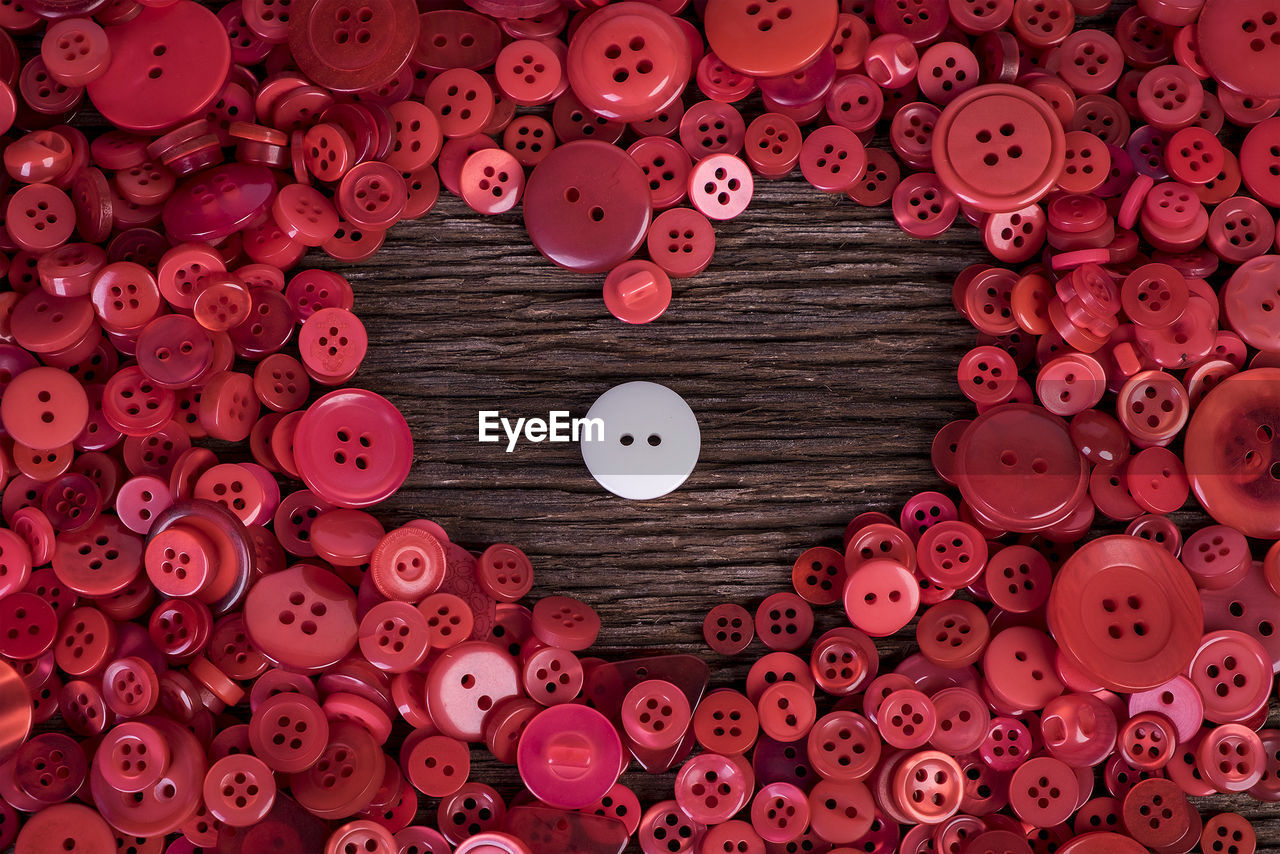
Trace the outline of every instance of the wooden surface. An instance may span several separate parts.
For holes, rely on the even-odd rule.
[[[371,262],[341,269],[351,279],[374,346],[355,382],[386,395],[405,411],[415,435],[416,461],[408,484],[380,511],[390,524],[423,515],[441,522],[457,542],[477,549],[500,539],[525,548],[538,572],[534,595],[569,593],[596,606],[605,624],[594,653],[612,659],[645,651],[690,651],[708,658],[714,687],[738,683],[750,662],[731,662],[708,653],[699,633],[703,614],[721,600],[753,604],[788,585],[795,556],[812,545],[839,546],[845,522],[864,509],[896,512],[913,492],[941,486],[929,463],[928,448],[938,427],[970,412],[954,384],[955,366],[976,335],[951,307],[950,286],[957,271],[985,255],[975,230],[961,225],[928,244],[903,237],[886,209],[865,210],[842,198],[823,196],[796,178],[757,186],[756,200],[743,217],[717,226],[717,254],[708,272],[676,283],[672,308],[645,327],[627,327],[608,316],[600,297],[601,278],[556,269],[531,248],[518,215],[482,219],[447,195],[425,221],[399,226]],[[560,408],[582,416],[600,392],[637,378],[667,384],[685,398],[698,417],[703,441],[700,465],[682,489],[654,502],[629,502],[609,495],[592,480],[575,445],[521,444],[514,454],[476,440],[478,409],[532,417]],[[1280,808],[1237,796],[1200,802],[1204,814],[1235,808],[1252,819],[1264,850],[1280,850]],[[673,776],[630,772],[623,778],[647,803],[670,796]],[[518,775],[477,754],[474,776],[509,794],[519,789]],[[883,666],[892,667],[914,641],[912,631],[879,643]],[[818,632],[841,621],[837,608],[820,610]]]

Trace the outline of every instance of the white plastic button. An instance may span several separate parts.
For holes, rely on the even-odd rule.
[[[637,381],[623,384],[608,390],[595,401],[585,418],[603,422],[603,441],[598,432],[588,428],[581,434],[581,447],[585,465],[598,483],[613,494],[632,500],[649,500],[668,494],[683,484],[695,468],[700,453],[700,431],[694,413],[683,399],[668,387],[651,382]]]

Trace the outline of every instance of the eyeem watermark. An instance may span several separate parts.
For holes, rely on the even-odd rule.
[[[521,438],[532,443],[550,442],[555,443],[600,442],[604,440],[605,426],[602,418],[574,418],[569,411],[550,411],[546,419],[536,417],[511,419],[503,416],[496,410],[480,410],[478,414],[478,441],[485,443],[499,443],[505,434],[507,454],[513,452]]]

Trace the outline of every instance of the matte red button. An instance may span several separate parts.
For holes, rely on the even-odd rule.
[[[585,650],[595,642],[600,630],[600,618],[592,608],[584,603],[570,597],[553,596],[540,599],[533,607],[533,630],[538,639],[548,644],[574,651]]]
[[[255,754],[274,770],[285,773],[297,773],[314,765],[320,758],[328,741],[329,724],[315,700],[297,693],[285,692],[266,698],[256,707],[250,720],[249,737]]]
[[[289,49],[299,68],[314,82],[336,92],[353,92],[377,87],[393,79],[409,59],[418,37],[419,23],[416,5],[405,0],[376,0],[358,10],[338,0],[296,0],[290,9],[291,25],[288,29]]]
[[[986,212],[1011,212],[1040,200],[1055,184],[1065,162],[1065,138],[1061,124],[1048,105],[1028,91],[1001,83],[976,87],[948,104],[933,131],[934,166],[944,185],[962,201]]]
[[[757,77],[778,77],[792,73],[811,64],[831,41],[835,33],[839,9],[833,0],[801,4],[788,1],[755,3],[744,0],[709,0],[704,16],[706,34],[711,50],[728,65],[740,73]]]
[[[308,670],[323,668],[340,660],[357,644],[358,628],[355,613],[355,599],[347,585],[332,573],[314,566],[300,565],[260,578],[250,590],[244,605],[245,618],[253,644],[273,660]]]
[[[30,818],[18,833],[15,842],[14,854],[54,854],[59,851],[113,851],[116,847],[116,838],[110,826],[97,811],[79,804],[64,803],[51,806],[41,810]]]
[[[648,230],[652,202],[646,177],[636,162],[623,151],[599,141],[581,140],[560,145],[532,171],[526,186],[523,209],[526,227],[536,248],[548,259],[564,267],[581,272],[602,272],[629,258],[638,249]]]

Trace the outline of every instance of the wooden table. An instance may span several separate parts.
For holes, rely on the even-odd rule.
[[[963,266],[986,257],[976,230],[960,224],[932,243],[908,239],[897,229],[887,208],[865,209],[842,197],[821,195],[797,177],[758,185],[755,202],[741,218],[716,226],[718,252],[709,270],[694,279],[677,280],[671,310],[649,326],[628,327],[609,316],[600,297],[602,277],[572,274],[553,266],[532,249],[518,214],[482,218],[448,195],[424,221],[398,226],[373,260],[341,269],[356,287],[357,309],[375,343],[355,382],[386,395],[406,412],[416,440],[416,460],[409,482],[381,511],[389,524],[423,516],[442,523],[456,541],[474,549],[505,540],[526,549],[537,571],[534,595],[573,594],[596,607],[605,623],[595,654],[613,658],[649,651],[689,651],[708,658],[716,687],[740,681],[748,663],[713,656],[701,641],[701,619],[710,607],[725,600],[754,605],[771,592],[788,588],[795,556],[814,544],[840,547],[844,524],[863,509],[896,513],[910,494],[942,485],[930,466],[929,445],[939,426],[972,413],[956,387],[955,366],[977,334],[951,307],[951,282]],[[629,502],[605,493],[586,472],[576,444],[521,444],[514,453],[477,441],[477,412],[496,409],[513,416],[542,416],[556,408],[583,415],[598,395],[618,383],[641,379],[665,383],[684,397],[698,417],[703,441],[700,463],[684,487],[657,501]],[[1206,815],[1232,807],[1253,819],[1262,845],[1280,846],[1280,809],[1243,797],[1202,803]],[[672,776],[631,772],[623,778],[647,803],[670,796]],[[479,760],[472,776],[511,794],[520,784],[514,769]],[[883,664],[894,665],[915,642],[912,630],[879,644]],[[837,608],[820,611],[818,632],[843,620]]]

